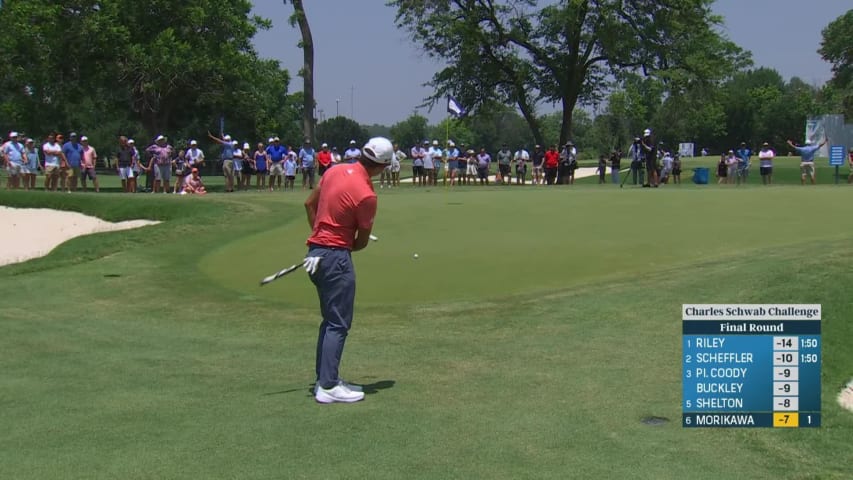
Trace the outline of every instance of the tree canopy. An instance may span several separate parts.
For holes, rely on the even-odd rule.
[[[387,3],[397,9],[396,24],[410,33],[413,41],[430,56],[447,62],[448,66],[436,73],[430,83],[436,91],[426,102],[434,103],[450,93],[470,109],[476,109],[490,100],[517,106],[538,144],[544,142],[536,110],[541,103],[555,103],[561,107],[560,142],[566,141],[571,135],[573,114],[577,105],[599,102],[613,81],[628,73],[638,73],[663,79],[671,89],[683,89],[693,83],[714,81],[748,63],[748,56],[719,32],[720,18],[710,12],[711,0],[564,0],[541,6],[534,0],[392,0]]]
[[[853,8],[828,25],[822,32],[822,42],[818,53],[828,62],[832,65],[833,76],[828,85],[829,89],[827,93],[831,98],[830,105],[834,108],[838,109],[849,118],[853,118]]]
[[[219,128],[219,117],[224,117],[233,135],[263,137],[275,132],[283,136],[293,131],[294,115],[302,111],[291,106],[287,90],[290,78],[276,61],[259,59],[250,41],[258,30],[270,27],[270,21],[251,14],[251,1],[242,0],[16,0],[0,8],[0,21],[4,26],[0,41],[0,121],[39,136],[50,130],[104,130],[110,141],[120,132],[149,137],[163,132],[177,139]]]

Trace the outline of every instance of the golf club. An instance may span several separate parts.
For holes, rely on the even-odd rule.
[[[265,285],[286,275],[296,270],[304,265],[305,261],[304,258],[300,263],[296,264],[281,270],[274,274],[266,277],[261,280],[260,283],[261,286]]]

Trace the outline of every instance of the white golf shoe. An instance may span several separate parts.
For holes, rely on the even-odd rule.
[[[343,382],[330,389],[325,389],[319,386],[316,387],[315,400],[319,403],[327,404],[332,403],[353,403],[363,400],[364,396],[363,392],[354,391],[347,388]]]

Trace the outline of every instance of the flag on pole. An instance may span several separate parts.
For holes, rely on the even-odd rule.
[[[466,112],[464,108],[452,97],[448,97],[447,111],[451,114],[458,118],[464,116]]]

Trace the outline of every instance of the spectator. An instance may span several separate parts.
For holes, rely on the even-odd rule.
[[[602,154],[599,158],[597,167],[596,172],[599,177],[599,184],[606,184],[607,157]]]
[[[321,145],[321,151],[317,153],[318,170],[318,174],[321,178],[326,170],[331,167],[333,162],[332,155],[326,142]]]
[[[532,172],[532,181],[533,185],[542,185],[544,182],[544,153],[541,149],[541,146],[537,144],[534,148],[532,155],[532,165],[533,163]]]
[[[460,157],[460,151],[452,140],[447,142],[447,148],[445,152],[445,159],[446,163],[445,166],[444,185],[446,185],[448,175],[450,178],[450,185],[454,186],[456,182],[458,166],[458,161]]]
[[[391,164],[391,181],[393,187],[399,187],[400,185],[399,181],[400,178],[401,164],[406,158],[406,154],[395,144],[394,146],[395,154]]]
[[[735,184],[735,178],[737,174],[737,168],[738,160],[736,155],[733,150],[729,150],[726,157],[727,175],[727,183],[731,184]]]
[[[747,184],[748,175],[752,153],[751,149],[748,148],[745,142],[741,142],[740,146],[736,152],[738,162],[737,165],[737,176],[736,180],[738,185],[742,183]]]
[[[853,148],[852,146],[849,150],[849,162],[850,172],[848,178],[848,184],[849,184],[853,183]]]
[[[559,155],[559,164],[557,174],[557,184],[563,184],[568,185],[574,183],[574,173],[577,167],[577,150],[572,141],[568,141]]]
[[[259,142],[253,156],[256,175],[256,184],[257,190],[259,193],[262,189],[266,190],[266,182],[268,170],[267,165],[267,156],[264,144]]]
[[[83,150],[81,165],[81,175],[80,179],[82,188],[84,192],[88,189],[86,184],[87,178],[92,179],[94,191],[97,193],[99,192],[99,182],[97,176],[95,167],[97,163],[98,156],[95,148],[89,145],[89,140],[87,136],[83,136],[80,140]]]
[[[190,168],[187,162],[186,155],[186,150],[181,149],[176,155],[173,162],[175,169],[175,174],[176,178],[171,192],[174,194],[180,193],[183,186],[185,178],[190,175]]]
[[[620,184],[620,170],[622,154],[621,150],[614,150],[611,154],[610,160],[611,172],[611,179],[613,184]]]
[[[295,178],[298,167],[297,158],[293,155],[288,154],[285,158],[284,164],[283,166],[285,178],[284,190],[287,190],[288,186],[289,186],[291,190],[295,190]]]
[[[23,179],[25,189],[30,190],[35,190],[35,182],[39,167],[39,155],[38,148],[35,146],[34,139],[28,137],[25,142],[25,166],[26,170]]]
[[[545,152],[544,157],[544,172],[547,185],[554,185],[559,163],[559,155],[556,144],[552,144],[548,151]]]
[[[173,165],[173,155],[174,151],[172,146],[168,145],[166,137],[162,135],[158,135],[153,144],[146,148],[146,152],[152,156],[147,170],[149,173],[153,170],[154,176],[153,193],[159,193],[161,186],[163,194],[168,192],[170,186],[172,163]]]
[[[497,152],[496,157],[500,179],[496,180],[496,184],[498,181],[503,185],[509,185],[511,182],[511,164],[513,156],[509,148],[507,143],[502,143],[501,149]]]
[[[643,184],[644,189],[652,187],[657,188],[659,183],[659,180],[657,164],[657,151],[651,129],[646,128],[643,133],[643,136],[640,142],[640,147],[644,155],[646,175],[647,175],[647,183]]]
[[[234,162],[234,158],[235,148],[234,143],[230,135],[225,135],[221,138],[215,136],[208,132],[208,137],[215,142],[221,144],[221,152],[220,159],[222,163],[222,168],[225,179],[225,192],[230,193],[234,191],[234,177],[235,173]]]
[[[791,140],[787,140],[787,144],[798,152],[801,157],[801,162],[800,166],[801,170],[801,184],[805,186],[806,176],[810,177],[812,186],[816,184],[814,161],[817,151],[829,142],[826,137],[823,142],[818,145],[814,145],[807,139],[804,146],[796,146]]]
[[[269,184],[269,190],[280,189],[282,182],[282,177],[284,174],[284,163],[288,150],[285,146],[281,145],[279,137],[274,137],[266,149],[267,159],[269,166],[270,173]]]
[[[410,151],[413,161],[413,174],[412,181],[414,186],[424,186],[425,181],[424,172],[424,158],[426,155],[426,146],[428,145],[428,141],[424,139],[423,146],[414,145]]]
[[[436,185],[436,163],[441,161],[442,150],[438,147],[438,141],[433,139],[432,146],[429,147],[424,156],[424,174],[426,185]]]
[[[465,143],[460,143],[460,145],[456,152],[455,178],[459,185],[463,185],[467,183],[466,175],[467,171],[468,161]]]
[[[764,142],[760,151],[759,150],[760,173],[762,180],[762,184],[767,185],[772,185],[773,161],[775,157],[775,152],[770,147],[769,143]]]
[[[198,142],[194,139],[189,142],[189,148],[186,152],[185,156],[190,170],[194,168],[198,169],[200,176],[202,171],[205,164],[205,157],[203,152],[198,146]]]
[[[727,183],[727,174],[728,170],[727,163],[727,158],[725,154],[722,154],[719,161],[717,165],[717,172],[718,184],[722,184]]]
[[[127,193],[135,193],[136,189],[135,185],[136,181],[136,176],[133,168],[137,160],[135,150],[130,146],[127,136],[119,136],[119,147],[117,157],[117,166],[119,177],[121,181],[123,191]]]
[[[342,158],[336,146],[333,146],[331,150],[332,158],[332,165],[341,163],[342,159]]]
[[[194,167],[184,181],[183,187],[181,193],[186,194],[204,195],[207,193],[203,181],[200,176],[198,168]]]
[[[468,157],[465,162],[466,163],[465,174],[465,185],[477,185],[477,152],[475,152],[473,148],[469,148],[465,153]]]
[[[357,145],[356,140],[350,140],[348,148],[344,151],[343,161],[350,164],[358,162],[358,161],[361,156],[361,152]]]
[[[481,148],[480,152],[477,156],[477,172],[480,183],[480,185],[489,185],[489,169],[491,161],[490,155],[486,152],[485,148]]]
[[[44,155],[44,164],[42,169],[45,174],[45,190],[56,191],[58,187],[60,173],[64,173],[62,167],[66,162],[62,151],[62,147],[55,134],[49,134],[46,142],[42,147]]]
[[[629,149],[628,155],[631,160],[630,168],[631,172],[633,185],[639,185],[644,183],[644,158],[643,151],[641,147],[641,141],[640,137],[635,137],[633,142]]]
[[[516,184],[525,185],[527,169],[527,164],[530,159],[530,153],[521,145],[518,150],[514,153],[513,158],[515,163],[516,179]]]
[[[241,175],[241,184],[242,190],[247,191],[250,187],[252,175],[255,173],[256,169],[251,146],[248,142],[244,142],[242,146],[243,156]]]
[[[77,191],[77,180],[80,175],[83,149],[78,140],[77,134],[74,132],[69,133],[69,141],[62,145],[62,150],[66,160],[65,177],[65,188],[67,192]]]
[[[14,131],[9,133],[9,140],[0,146],[0,156],[3,160],[3,162],[8,174],[6,188],[9,189],[18,189],[21,185],[21,179],[24,163],[24,145],[19,142],[19,133]]]
[[[681,184],[682,161],[680,154],[675,154],[673,162],[672,174],[673,180],[675,184]]]
[[[310,140],[306,139],[298,154],[299,164],[302,171],[302,189],[306,188],[313,189],[315,180],[315,161],[316,153],[311,144]]]
[[[674,160],[670,151],[665,151],[662,160],[662,165],[661,172],[660,183],[664,184],[668,184],[669,177],[673,169]]]

